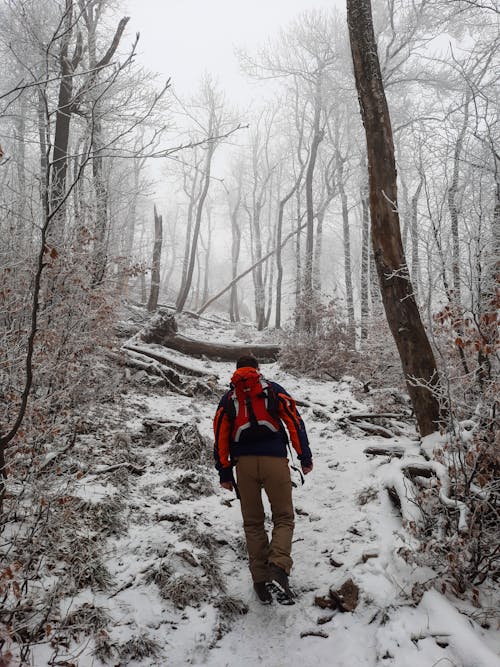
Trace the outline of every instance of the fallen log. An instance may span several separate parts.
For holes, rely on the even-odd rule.
[[[386,438],[393,438],[395,434],[384,427],[379,425],[375,425],[368,422],[355,420],[357,421],[352,421],[352,425],[370,434],[375,435]],[[348,418],[350,422],[350,418],[348,417]]]
[[[158,362],[147,357],[141,357],[140,353],[130,350],[124,349],[125,356],[124,361],[128,366],[144,371],[146,374],[156,376],[170,389],[185,396],[189,396],[193,394],[184,389],[181,377],[172,369],[163,366]]]
[[[373,445],[366,448],[362,451],[367,455],[377,455],[394,457],[401,458],[405,455],[405,448],[398,446],[377,446]]]
[[[123,345],[123,349],[138,353],[161,363],[184,375],[188,375],[200,378],[210,378],[217,377],[212,373],[206,373],[206,372],[181,363],[179,360],[174,360],[165,353],[160,350],[156,350],[135,344],[131,342],[128,342]]]
[[[470,510],[465,502],[451,496],[452,488],[449,472],[446,466],[436,461],[421,461],[414,459],[407,460],[403,459],[399,461],[391,461],[385,468],[386,479],[384,485],[393,501],[401,510],[403,517],[409,521],[421,522],[422,518],[422,513],[414,483],[428,487],[435,486],[438,490],[438,496],[442,505],[449,509],[458,511],[459,515],[457,528],[459,533],[464,534],[469,530],[468,521]],[[432,482],[435,478],[437,483]]]
[[[229,344],[197,340],[178,334],[177,323],[174,316],[170,313],[160,310],[151,320],[139,335],[140,339],[146,343],[155,343],[178,351],[190,356],[211,358],[232,361],[236,361],[240,356],[251,353],[262,363],[274,361],[277,359],[280,349],[279,345],[253,344]]]
[[[264,345],[260,344],[244,345],[213,343],[191,339],[180,335],[178,335],[169,339],[163,343],[166,346],[188,355],[200,357],[205,356],[214,359],[218,359],[230,361],[236,361],[240,356],[252,353],[262,363],[276,361],[280,350],[279,346],[275,345]]]
[[[401,420],[411,418],[411,415],[408,413],[352,413],[346,416],[351,420],[359,420],[382,419],[399,419]]]

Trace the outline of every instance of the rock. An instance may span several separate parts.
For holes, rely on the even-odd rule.
[[[349,578],[341,587],[339,590],[330,589],[329,594],[331,598],[337,602],[338,606],[341,611],[350,612],[354,611],[358,605],[359,593],[359,589],[354,582]]]

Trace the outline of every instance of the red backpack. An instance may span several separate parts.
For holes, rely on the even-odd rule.
[[[262,378],[256,369],[246,367],[237,370],[233,376],[232,381],[233,387],[228,396],[227,413],[232,422],[231,438],[233,442],[240,443],[263,440],[267,438],[272,434],[279,432],[282,427],[278,414],[278,399],[275,392],[268,382]]]

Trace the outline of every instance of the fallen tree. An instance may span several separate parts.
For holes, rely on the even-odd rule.
[[[205,302],[197,311],[197,315],[201,315],[208,307],[222,296],[234,286],[239,281],[253,271],[260,265],[269,259],[273,255],[279,252],[293,236],[301,232],[307,225],[306,222],[288,234],[278,246],[269,252],[248,268],[239,274],[221,290],[216,294]]]
[[[178,351],[190,356],[201,357],[205,356],[212,359],[235,361],[241,356],[250,352],[254,354],[261,362],[268,362],[277,360],[280,349],[278,345],[259,344],[243,345],[197,340],[179,334],[177,324],[174,315],[164,310],[159,310],[142,331],[138,334],[138,338],[145,343],[150,343],[161,345]],[[124,347],[131,347],[126,343]],[[129,343],[134,343],[133,338]]]

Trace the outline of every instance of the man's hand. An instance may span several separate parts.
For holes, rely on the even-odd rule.
[[[230,481],[220,482],[221,487],[231,492],[232,490],[233,492],[233,483]]]
[[[303,474],[306,475],[312,471],[313,469],[313,464],[311,461],[311,464],[307,466],[303,466],[302,469]]]

